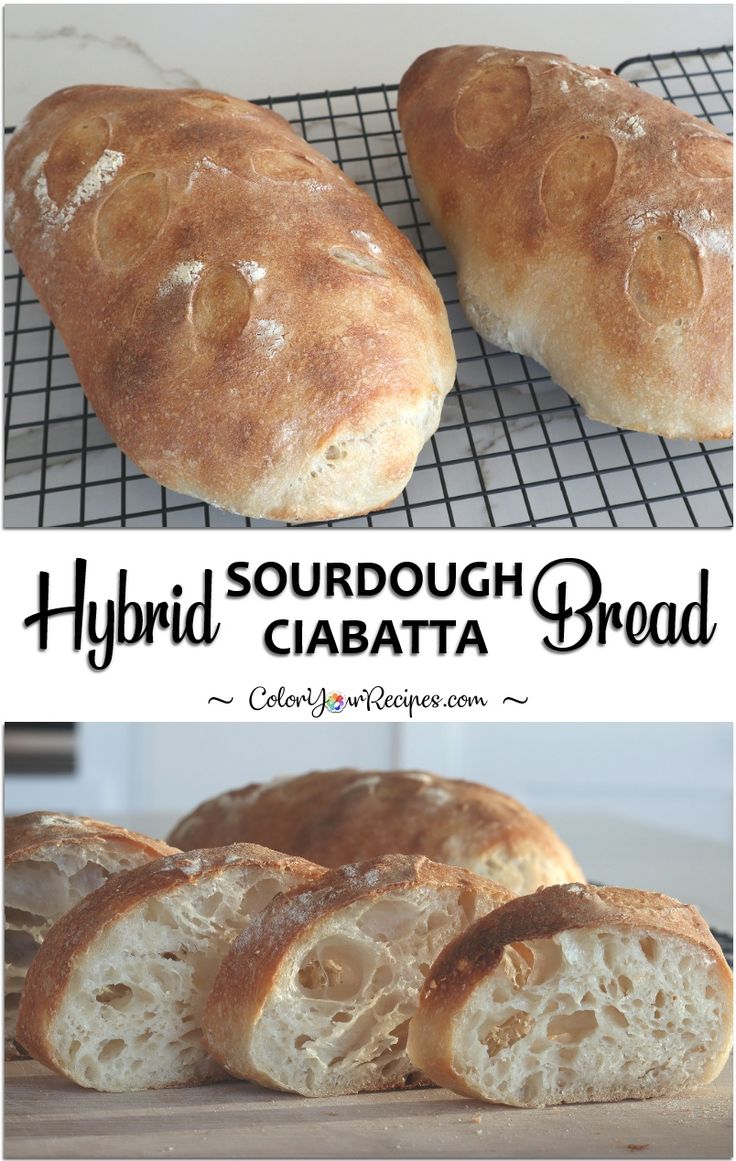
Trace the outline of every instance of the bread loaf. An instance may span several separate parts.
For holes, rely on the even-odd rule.
[[[316,772],[263,784],[253,784],[206,801],[174,827],[168,840],[183,849],[239,841],[255,841],[332,867],[393,852],[424,855],[438,862],[462,866],[521,893],[546,884],[582,879],[582,872],[570,851],[547,823],[511,798],[489,787],[457,779],[447,779],[422,771],[377,772],[345,769]]]
[[[55,923],[28,973],[18,1016],[17,1038],[34,1058],[80,1085],[105,1091],[126,1091],[207,1083],[224,1075],[203,1049],[200,1018],[207,992],[231,940],[280,892],[319,879],[324,871],[310,863],[244,843],[226,848],[172,855],[116,876]]]
[[[437,1083],[462,1094],[504,1104],[528,1107],[563,1103],[633,1099],[669,1095],[715,1079],[727,1061],[732,1041],[732,976],[722,952],[697,910],[661,894],[640,891],[569,884],[551,887],[509,903],[471,927],[442,952],[425,982],[417,1015],[410,1025],[408,1049],[411,1060]]]
[[[726,438],[732,433],[732,147],[728,138],[710,125],[605,70],[578,66],[559,55],[456,45],[419,56],[400,83],[398,111],[413,176],[427,214],[456,258],[460,301],[471,324],[490,343],[538,359],[594,420],[668,437],[700,440]]]
[[[110,875],[174,852],[166,843],[94,819],[44,812],[34,812],[6,819],[5,827],[5,1059],[12,1059],[23,1054],[14,1040],[16,1019],[20,996],[29,966],[53,923],[90,892],[103,884]]]
[[[467,924],[512,897],[506,889],[465,871],[435,864],[422,857],[392,855],[335,870],[321,882],[278,898],[236,939],[215,980],[202,1022],[210,1053],[231,1073],[271,1087],[316,1096],[400,1088],[422,1082],[404,1052],[408,1023],[415,1010],[420,985],[438,951]]]
[[[455,359],[446,312],[436,284],[410,243],[359,188],[275,113],[238,99],[207,91],[140,89],[95,85],[64,88],[39,104],[13,136],[6,155],[7,236],[30,283],[63,337],[87,396],[113,439],[147,474],[166,486],[241,514],[297,521],[333,519],[384,507],[398,495],[410,476],[420,449],[437,426],[444,397],[454,382]]]

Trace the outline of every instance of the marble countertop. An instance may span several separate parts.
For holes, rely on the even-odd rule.
[[[395,82],[418,54],[437,45],[455,43],[493,43],[526,49],[560,52],[582,62],[611,67],[634,55],[722,44],[733,36],[730,4],[559,5],[555,4],[365,4],[354,5],[272,4],[129,4],[10,4],[5,7],[5,119],[15,125],[38,100],[66,84],[99,82],[168,87],[212,87],[246,98]]]

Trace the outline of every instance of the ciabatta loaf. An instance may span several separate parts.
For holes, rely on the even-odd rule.
[[[511,902],[469,928],[441,954],[425,982],[418,1011],[410,1026],[408,1051],[412,1061],[438,1084],[487,1101],[526,1107],[566,1103],[639,1099],[673,1094],[714,1079],[725,1065],[732,1044],[732,975],[721,950],[698,911],[664,895],[634,890],[569,885],[551,887]]]
[[[595,420],[668,437],[703,440],[729,437],[732,431],[732,144],[721,131],[603,69],[577,66],[563,56],[490,47],[455,46],[424,53],[410,68],[399,86],[398,111],[413,176],[427,213],[456,259],[460,300],[471,324],[489,343],[536,358]]]
[[[85,896],[103,884],[111,874],[134,867],[175,851],[166,843],[93,819],[46,812],[35,812],[6,819],[5,826],[5,1056],[10,1060],[22,1054],[14,1040],[16,1019],[20,996],[29,966],[53,923]]]
[[[222,1070],[208,1057],[202,1043],[200,1019],[207,992],[230,942],[278,893],[319,879],[324,872],[313,864],[252,845],[244,844],[226,848],[172,855],[117,876],[66,914],[50,931],[29,972],[20,1005],[16,1037],[34,1058],[80,1085],[105,1091],[124,1091],[205,1083],[222,1077]]]
[[[582,871],[570,851],[545,821],[533,814],[514,799],[486,786],[416,770],[386,772],[343,769],[317,772],[264,784],[253,784],[207,801],[176,825],[168,839],[181,849],[239,841],[256,841],[332,867],[397,851],[425,855],[435,861],[464,867],[504,885],[516,893],[525,893],[542,885],[583,879]]]
[[[423,445],[437,426],[444,397],[454,382],[455,358],[445,307],[431,275],[410,243],[368,196],[274,112],[215,92],[92,86],[66,87],[37,105],[11,139],[6,158],[7,236],[31,284],[64,338],[86,394],[113,439],[151,478],[239,514],[300,521],[349,516],[385,506],[401,492]]]
[[[422,1082],[405,1053],[408,1023],[414,1013],[421,984],[440,948],[472,921],[512,897],[506,889],[465,871],[435,864],[422,857],[393,855],[336,869],[321,882],[277,899],[236,939],[216,977],[203,1019],[206,1044],[214,1057],[231,1073],[271,1087],[315,1096],[399,1088]]]

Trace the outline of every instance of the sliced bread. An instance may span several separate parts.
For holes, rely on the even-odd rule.
[[[509,903],[469,928],[443,951],[425,982],[417,1015],[411,1023],[407,1050],[414,1064],[439,1084],[465,1095],[514,1106],[533,1107],[564,1103],[639,1099],[673,1094],[714,1079],[724,1066],[732,1044],[732,975],[720,948],[697,910],[663,895],[642,891],[571,884],[547,888]]]
[[[221,960],[232,940],[278,893],[319,879],[324,871],[313,864],[252,845],[246,844],[174,855],[118,875],[81,902],[54,925],[31,966],[21,1000],[16,1036],[34,1058],[80,1085],[109,1092],[191,1085],[218,1079],[224,1074],[204,1050],[200,1026],[202,1007]]]
[[[276,1088],[312,1097],[407,1087],[423,1081],[405,1053],[407,1031],[425,974],[441,948],[471,922],[512,897],[508,890],[470,872],[434,863],[423,857],[391,855],[331,871],[321,882],[276,899],[236,940],[217,974],[203,1019],[204,1039],[212,1055],[231,1073]]]
[[[26,1054],[14,1041],[17,1013],[22,989],[29,966],[53,923],[84,897],[105,882],[111,874],[138,866],[176,851],[165,843],[117,826],[87,818],[47,812],[33,812],[9,818],[5,825],[5,1057],[10,1060]]]

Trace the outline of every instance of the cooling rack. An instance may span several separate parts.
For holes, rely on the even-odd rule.
[[[458,357],[458,382],[446,401],[439,430],[425,448],[404,494],[384,512],[336,523],[350,527],[464,526],[715,527],[731,525],[732,448],[725,443],[689,443],[622,431],[590,421],[537,363],[486,344],[469,326],[459,306],[452,261],[417,201],[396,117],[396,86],[380,86],[267,99],[255,102],[278,109],[304,137],[343,168],[408,236],[434,273],[447,304]],[[88,404],[63,345],[10,253],[6,258],[6,407],[5,412],[6,526],[266,527],[274,524],[234,516],[156,485],[114,446]],[[628,59],[616,72],[730,133],[732,118],[732,50],[724,47]]]

